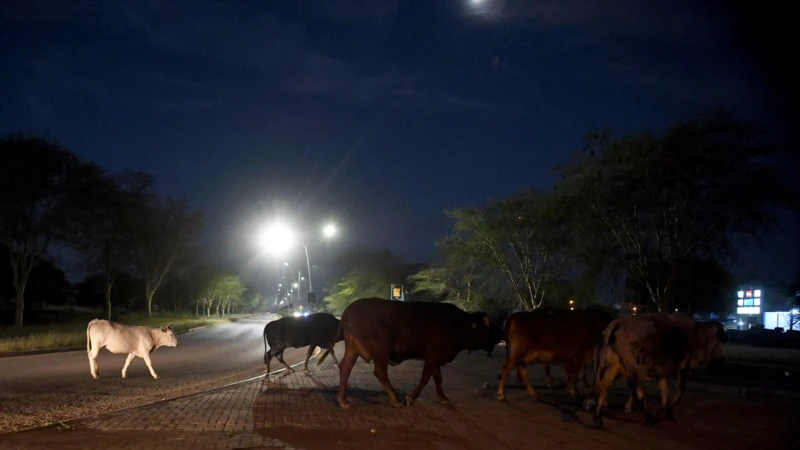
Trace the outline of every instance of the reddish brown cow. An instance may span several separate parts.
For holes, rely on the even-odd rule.
[[[646,313],[635,316],[625,316],[613,321],[604,333],[604,343],[596,374],[596,387],[597,397],[594,416],[594,425],[599,428],[603,426],[603,416],[606,408],[607,390],[619,376],[625,378],[631,390],[631,395],[626,405],[626,413],[634,406],[644,415],[646,423],[652,425],[657,422],[653,413],[645,409],[644,384],[649,378],[656,378],[661,395],[664,418],[674,420],[673,410],[685,391],[691,368],[723,358],[722,343],[727,342],[727,333],[722,325],[717,321],[697,322],[688,314]],[[677,388],[673,400],[669,401],[666,377],[676,373],[678,377]]]
[[[505,401],[504,388],[511,370],[517,368],[518,375],[532,397],[538,396],[527,377],[527,365],[539,362],[549,369],[549,363],[562,362],[567,373],[566,384],[573,395],[577,395],[577,377],[585,362],[593,360],[595,347],[602,342],[602,332],[613,318],[606,312],[595,310],[567,310],[541,309],[541,310],[517,312],[511,315],[505,323],[505,333],[511,350],[503,369],[497,393],[498,400]]]
[[[435,382],[438,399],[443,402],[448,401],[442,389],[441,366],[453,361],[459,352],[466,349],[490,351],[499,341],[498,334],[490,323],[487,315],[482,313],[468,313],[451,304],[444,303],[400,302],[376,298],[365,298],[351,303],[343,313],[336,339],[345,338],[345,353],[340,362],[340,380],[338,400],[342,408],[350,407],[346,397],[347,381],[358,356],[368,362],[373,361],[374,373],[385,389],[393,406],[403,407],[388,377],[388,365],[394,366],[410,359],[424,360],[424,365],[421,380],[412,393],[406,396],[406,402],[409,407],[419,395],[432,376]],[[319,359],[318,364],[322,363],[330,350],[329,348]]]

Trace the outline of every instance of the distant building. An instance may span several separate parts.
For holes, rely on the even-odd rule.
[[[739,285],[735,293],[736,311],[738,318],[738,325],[740,329],[748,329],[756,325],[760,325],[770,329],[783,326],[779,323],[783,314],[790,312],[788,297],[779,291],[771,288],[762,282],[752,281]]]

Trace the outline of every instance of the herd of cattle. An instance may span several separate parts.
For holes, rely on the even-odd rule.
[[[502,402],[508,377],[513,369],[532,397],[537,395],[528,378],[527,366],[537,363],[542,364],[551,382],[549,368],[552,363],[562,363],[567,375],[565,382],[573,396],[578,396],[577,382],[582,370],[595,373],[594,425],[602,428],[609,387],[619,378],[626,380],[631,393],[625,408],[627,413],[635,406],[649,425],[656,422],[655,416],[645,409],[644,384],[649,379],[656,379],[661,396],[664,419],[673,419],[673,407],[682,398],[691,369],[722,359],[722,343],[727,342],[727,333],[719,321],[698,322],[686,314],[650,313],[614,318],[604,311],[543,309],[513,313],[501,327],[490,322],[489,315],[480,312],[468,313],[451,304],[437,303],[396,302],[378,298],[356,300],[346,308],[340,320],[329,314],[318,313],[303,317],[288,317],[269,322],[264,328],[265,362],[268,374],[273,356],[291,372],[291,368],[283,359],[284,349],[308,346],[304,367],[307,372],[309,359],[317,347],[326,349],[317,362],[321,365],[329,354],[339,367],[340,376],[338,400],[341,407],[350,408],[346,395],[348,379],[358,357],[373,365],[373,370],[395,407],[410,406],[433,376],[438,400],[447,402],[442,386],[441,367],[450,362],[463,350],[491,352],[499,342],[505,342],[506,360],[501,372],[497,396]],[[149,353],[161,346],[177,346],[177,339],[169,326],[161,328],[131,327],[94,319],[87,328],[87,347],[92,375],[97,378],[96,355],[104,345],[113,353],[128,353],[122,376],[135,355],[144,358],[153,378],[158,378],[150,362]],[[422,360],[424,364],[419,383],[402,403],[388,377],[388,366],[394,366],[407,360]],[[677,392],[669,400],[666,377],[677,376]],[[334,345],[343,340],[346,348],[340,362],[335,359]]]

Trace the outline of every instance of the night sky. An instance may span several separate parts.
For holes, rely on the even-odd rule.
[[[337,247],[386,246],[415,262],[433,256],[433,241],[444,232],[442,210],[506,196],[528,186],[548,189],[554,180],[553,166],[581,148],[584,133],[607,126],[619,133],[655,129],[719,105],[736,107],[747,116],[777,121],[776,91],[771,90],[768,70],[760,66],[730,15],[694,2],[623,0],[300,1],[112,0],[97,1],[23,0],[0,2],[0,133],[23,131],[47,135],[110,170],[141,169],[156,175],[160,193],[186,199],[206,213],[208,245],[218,257],[241,265],[252,264],[255,226],[279,212],[311,232],[327,219],[336,220],[342,231]],[[769,243],[769,258],[745,259],[742,270],[791,273],[797,266],[797,229],[790,227]]]

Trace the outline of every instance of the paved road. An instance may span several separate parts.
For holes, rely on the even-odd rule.
[[[541,365],[528,371],[540,395],[537,400],[530,398],[524,388],[512,379],[507,389],[508,403],[496,401],[497,373],[503,358],[487,358],[481,351],[470,355],[463,353],[443,369],[444,390],[452,402],[446,406],[437,402],[432,379],[412,407],[396,409],[389,405],[388,398],[370,366],[359,360],[350,376],[348,394],[352,408],[346,411],[337,405],[338,370],[331,361],[312,365],[310,375],[301,371],[273,376],[268,384],[259,380],[208,393],[72,422],[64,425],[1,436],[0,449],[72,449],[89,450],[140,449],[201,449],[290,448],[311,450],[354,449],[450,449],[471,450],[537,448],[568,450],[602,449],[725,450],[755,447],[773,450],[795,448],[794,428],[800,416],[795,404],[797,395],[742,393],[735,389],[691,382],[685,398],[675,410],[677,421],[662,421],[654,427],[645,426],[640,414],[621,411],[629,392],[623,384],[612,390],[605,430],[592,429],[590,412],[581,409],[581,402],[572,398],[564,389],[547,389]],[[410,392],[418,382],[423,363],[410,361],[389,369],[389,377],[400,395]],[[648,384],[648,404],[660,416],[659,397],[652,382]],[[557,366],[552,375],[561,380],[564,372]],[[337,354],[342,354],[342,343],[337,346]]]
[[[25,427],[38,425],[182,395],[263,374],[263,326],[279,316],[262,315],[177,336],[180,344],[177,348],[160,348],[150,356],[154,367],[161,379],[152,379],[143,360],[136,358],[128,370],[128,379],[121,379],[121,372],[126,356],[113,354],[104,349],[99,356],[100,380],[91,379],[86,351],[3,358],[0,363],[0,433]],[[301,361],[305,353],[304,349],[292,349],[285,353],[286,362],[292,364]],[[277,362],[273,360],[273,370],[279,369]]]

